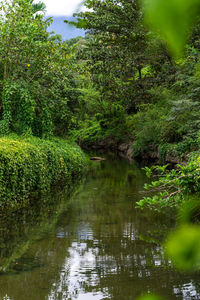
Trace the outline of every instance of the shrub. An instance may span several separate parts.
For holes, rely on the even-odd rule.
[[[58,185],[71,184],[73,179],[81,174],[85,160],[84,155],[78,147],[60,139],[46,140],[42,140],[38,138],[31,137],[25,138],[14,136],[9,136],[0,138],[0,206],[4,206],[8,204],[13,206],[23,203],[32,195],[49,192],[54,185]]]
[[[102,129],[98,121],[92,120],[87,120],[84,122],[80,122],[80,129],[76,129],[71,131],[71,135],[72,139],[73,139],[80,144],[88,145],[92,143],[92,144],[96,144],[101,139],[103,139],[103,134]]]
[[[122,106],[118,104],[112,104],[109,108],[108,104],[104,103],[104,108],[102,112],[95,114],[94,118],[80,122],[79,123],[79,129],[75,129],[71,131],[72,138],[80,144],[85,146],[93,144],[97,144],[102,141],[113,140],[115,144],[122,142],[125,142],[128,138],[129,131],[125,113]]]
[[[157,148],[159,144],[163,142],[162,132],[167,125],[167,116],[168,110],[167,106],[160,105],[148,104],[149,105],[144,105],[140,107],[140,111],[134,116],[135,130],[135,134],[134,155],[137,156],[139,155],[143,152],[149,152],[150,146],[153,145],[155,149],[156,148]]]
[[[154,176],[153,171],[159,173],[158,179],[151,182],[151,184],[145,184],[144,188],[153,192],[153,196],[145,197],[136,204],[141,208],[146,207],[157,210],[168,207],[175,207],[181,204],[185,198],[186,195],[192,194],[196,192],[200,193],[200,158],[199,154],[192,154],[187,166],[177,165],[177,169],[168,170],[167,167],[169,165],[159,166],[152,166],[151,168],[145,167],[146,175],[149,177]]]
[[[180,159],[184,159],[186,156],[186,155],[198,149],[199,146],[197,141],[190,138],[188,138],[178,143],[170,144],[167,143],[159,145],[158,149],[159,159],[159,163],[165,163],[168,155],[172,157]]]

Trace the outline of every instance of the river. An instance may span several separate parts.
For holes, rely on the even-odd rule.
[[[108,156],[107,160],[99,162],[91,162],[92,166],[86,177],[76,188],[70,196],[68,191],[55,192],[45,198],[33,201],[30,208],[11,213],[7,216],[1,215],[0,222],[0,300],[7,300],[97,300],[134,300],[143,292],[155,292],[169,300],[176,299],[200,299],[200,273],[186,274],[177,272],[163,253],[162,242],[167,234],[175,225],[173,217],[168,214],[159,216],[148,210],[141,211],[135,208],[135,203],[144,195],[143,184],[147,180],[144,173],[136,164],[115,156]]]

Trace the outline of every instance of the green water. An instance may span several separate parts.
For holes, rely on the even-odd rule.
[[[19,300],[55,300],[59,299],[96,300],[110,299],[117,300],[133,300],[144,291],[153,291],[165,296],[167,300],[176,299],[200,299],[200,274],[186,274],[178,273],[164,256],[161,244],[162,240],[174,225],[174,220],[169,214],[158,217],[147,211],[140,211],[135,208],[135,202],[143,196],[143,185],[146,180],[144,173],[134,164],[120,158],[110,157],[107,161],[93,162],[93,166],[86,179],[77,187],[72,196],[65,192],[58,192],[46,198],[35,201],[28,210],[24,209],[17,213],[13,213],[8,216],[1,215],[0,224],[0,264],[1,268],[0,279],[0,299]]]

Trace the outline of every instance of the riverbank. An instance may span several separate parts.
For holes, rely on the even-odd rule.
[[[115,152],[119,155],[129,160],[134,160],[138,161],[143,165],[155,163],[153,164],[166,164],[168,163],[172,165],[181,164],[186,165],[189,155],[188,151],[185,154],[179,151],[179,144],[171,144],[161,145],[157,148],[150,145],[148,151],[141,152],[135,155],[135,146],[134,148],[135,142],[131,139],[124,142],[120,142],[110,138],[108,139],[100,139],[98,142],[92,143],[79,142],[80,147],[84,149],[91,150],[99,150],[110,151],[110,150]]]
[[[144,186],[144,188],[149,190],[149,196],[141,197],[140,201],[136,204],[142,209],[145,207],[161,212],[161,210],[169,208],[179,207],[188,197],[193,196],[200,192],[199,181],[199,152],[195,148],[190,147],[182,142],[170,144],[161,144],[158,146],[153,146],[149,143],[149,148],[145,151],[137,152],[137,142],[129,140],[127,136],[124,136],[124,141],[115,139],[110,137],[106,139],[94,137],[87,134],[87,140],[84,135],[78,141],[81,147],[88,150],[111,151],[129,160],[137,161],[142,166],[150,166],[145,168],[148,177],[152,177],[152,183]]]
[[[65,140],[54,138],[50,140],[46,140],[33,137],[23,137],[15,135],[12,135],[0,138],[0,208],[10,207],[15,208],[26,205],[28,202],[30,197],[36,196],[50,192],[51,189],[56,186],[64,186],[72,184],[74,180],[81,176],[86,160],[85,156],[79,147]]]

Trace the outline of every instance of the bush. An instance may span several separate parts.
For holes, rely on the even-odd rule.
[[[71,138],[77,142],[82,145],[82,144],[86,145],[95,144],[101,139],[103,139],[103,134],[102,129],[98,121],[92,120],[86,120],[85,122],[81,122],[79,123],[80,129],[76,129],[71,131]]]
[[[145,184],[144,188],[151,191],[153,193],[149,197],[145,197],[136,204],[141,208],[148,207],[152,209],[159,210],[168,207],[176,207],[180,205],[184,200],[186,195],[190,195],[195,193],[200,192],[200,158],[199,154],[193,154],[190,159],[186,166],[178,165],[176,169],[168,170],[168,165],[160,166],[152,166],[151,168],[145,167],[144,169],[146,172],[147,177],[154,176],[153,172],[157,172],[159,175],[157,180],[153,180],[150,184]]]
[[[162,133],[168,124],[167,119],[168,107],[163,105],[147,104],[149,105],[144,105],[140,107],[140,110],[134,117],[133,123],[135,124],[135,134],[134,155],[139,156],[143,152],[148,152],[153,149],[151,149],[152,144],[154,148],[157,149],[158,145],[163,142],[163,137]]]
[[[95,116],[91,119],[86,120],[79,123],[79,129],[75,129],[71,131],[72,138],[80,144],[85,146],[98,144],[100,142],[104,141],[113,140],[115,144],[122,142],[124,142],[129,139],[129,132],[128,125],[126,117],[128,117],[124,111],[122,106],[118,104],[113,104],[108,107],[108,103],[104,103],[103,108],[103,112],[95,114]]]
[[[84,165],[85,159],[84,155],[78,147],[60,139],[46,140],[42,140],[38,138],[31,137],[25,138],[14,136],[10,136],[0,138],[0,206],[4,206],[8,204],[14,206],[23,203],[32,195],[49,192],[54,185],[58,185],[71,184],[73,179],[81,174]]]
[[[171,144],[167,144],[169,143],[159,145],[158,149],[159,159],[159,163],[165,163],[166,161],[167,156],[170,156],[174,158],[183,159],[187,156],[186,155],[197,150],[199,148],[198,141],[189,138],[177,143]]]

